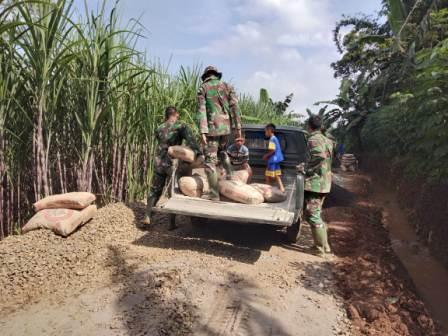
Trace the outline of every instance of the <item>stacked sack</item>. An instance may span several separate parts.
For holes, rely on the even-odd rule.
[[[243,170],[235,171],[230,179],[227,179],[225,170],[219,167],[219,192],[226,199],[236,202],[246,204],[259,204],[265,202],[273,203],[286,201],[286,194],[282,193],[278,188],[263,184],[254,184],[248,185],[249,173],[247,170]],[[209,186],[205,170],[198,162],[194,160],[194,154],[192,150],[184,146],[172,146],[169,150],[170,156],[179,160],[190,163],[193,168],[191,171],[191,176],[184,176],[179,179],[179,187],[182,193],[187,196],[200,198],[205,193],[209,192]]]
[[[21,231],[25,233],[37,229],[48,229],[61,236],[66,237],[75,231],[77,228],[91,220],[95,215],[97,211],[96,205],[91,205],[96,199],[94,194],[87,192],[73,192],[71,193],[53,195],[45,198],[33,204],[33,208],[37,212],[26,224]]]
[[[355,156],[354,154],[343,154],[340,160],[341,164],[341,170],[345,172],[348,171],[349,171],[353,172],[357,170],[358,165],[358,161]]]

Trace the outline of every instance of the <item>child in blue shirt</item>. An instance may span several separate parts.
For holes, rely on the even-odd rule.
[[[265,134],[266,138],[269,138],[268,152],[263,156],[263,160],[267,161],[267,168],[265,173],[266,183],[271,184],[272,180],[276,180],[280,190],[285,193],[285,189],[282,182],[281,177],[282,174],[280,164],[284,159],[279,140],[275,135],[276,126],[272,123],[265,126]]]

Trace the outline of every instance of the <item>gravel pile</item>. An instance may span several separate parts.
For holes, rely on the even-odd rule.
[[[133,211],[122,203],[107,206],[99,210],[96,217],[91,221],[67,238],[60,237],[48,230],[41,230],[33,231],[21,236],[10,236],[0,243],[0,306],[4,307],[29,302],[45,293],[52,293],[69,288],[73,288],[87,282],[101,281],[107,273],[107,260],[110,256],[108,247],[128,244],[143,234],[135,227],[135,216]]]

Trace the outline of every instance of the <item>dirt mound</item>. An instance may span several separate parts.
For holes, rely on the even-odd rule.
[[[123,204],[115,204],[100,209],[96,217],[89,223],[67,238],[62,238],[47,230],[41,230],[30,232],[24,235],[8,237],[0,243],[0,262],[2,266],[0,276],[0,306],[11,306],[15,304],[25,303],[47,293],[51,293],[71,287],[75,287],[88,281],[100,281],[103,273],[108,256],[106,246],[111,245],[117,246],[124,243],[128,243],[142,233],[134,225],[134,212]]]
[[[340,258],[334,268],[335,277],[342,295],[345,301],[348,315],[352,321],[354,327],[353,331],[354,335],[439,335],[436,327],[424,304],[415,294],[415,289],[406,271],[392,250],[388,234],[382,224],[382,211],[359,195],[359,190],[355,191],[357,198],[352,200],[352,206],[338,204],[343,197],[342,192],[352,191],[350,184],[345,184],[346,189],[335,189],[334,193],[329,200],[329,208],[324,212],[330,223],[330,235],[334,251]]]

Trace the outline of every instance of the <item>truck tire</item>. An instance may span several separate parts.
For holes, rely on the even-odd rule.
[[[293,244],[297,243],[298,240],[300,236],[301,230],[301,219],[299,216],[299,218],[295,223],[290,226],[286,228],[286,238],[287,242]]]
[[[196,217],[190,217],[190,221],[193,228],[200,229],[204,228],[206,226],[207,220],[206,218]]]

